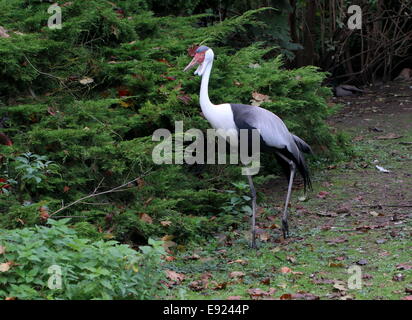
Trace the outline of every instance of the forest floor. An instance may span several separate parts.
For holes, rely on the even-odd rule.
[[[406,83],[393,83],[369,89],[370,93],[360,96],[333,100],[344,106],[340,112],[330,120],[330,125],[339,130],[344,130],[351,136],[356,155],[351,162],[332,164],[329,168],[313,172],[314,188],[307,200],[301,201],[302,190],[298,188],[292,197],[290,213],[291,239],[282,239],[279,221],[287,186],[283,178],[258,187],[263,194],[259,203],[258,228],[259,250],[250,250],[249,243],[248,218],[243,221],[244,230],[233,230],[216,236],[215,240],[203,246],[187,247],[175,254],[167,266],[169,280],[165,283],[167,299],[387,299],[412,299],[412,104],[412,82]],[[377,166],[389,172],[381,172]]]

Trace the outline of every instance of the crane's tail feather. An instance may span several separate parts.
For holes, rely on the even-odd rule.
[[[310,175],[309,170],[304,157],[303,153],[309,154],[313,154],[313,151],[311,147],[304,140],[297,136],[293,135],[292,136],[300,152],[296,155],[292,155],[293,157],[292,159],[295,163],[298,169],[304,180],[305,194],[308,189],[312,191],[312,184]]]
[[[308,154],[313,154],[313,150],[312,149],[306,142],[297,136],[293,135],[292,136],[300,151],[301,151]]]
[[[296,165],[304,180],[304,184],[305,192],[305,194],[307,190],[312,190],[312,184],[309,170],[307,165],[305,159],[304,155],[301,153],[312,154],[313,154],[313,151],[311,147],[304,140],[297,136],[293,135],[292,136],[298,148],[301,152],[298,156],[299,157],[295,157],[294,156]]]
[[[304,187],[305,193],[309,190],[312,190],[312,184],[309,170],[304,157],[303,153],[301,153],[296,157],[285,148],[284,150],[279,150],[277,151],[283,154],[283,155],[292,160],[295,164],[297,169],[301,175],[303,179],[304,183]],[[289,179],[290,175],[290,167],[288,163],[278,155],[276,153],[275,156],[278,162],[281,166],[283,171],[284,172],[287,179]]]
[[[295,160],[295,162],[300,173],[303,178],[304,182],[304,184],[305,194],[308,190],[312,190],[312,183],[309,170],[304,157],[301,153],[297,162]]]
[[[298,150],[292,153],[286,148],[282,150],[277,150],[285,156],[294,162],[296,166],[304,181],[304,186],[305,194],[308,190],[312,190],[312,183],[309,170],[305,160],[304,153],[309,154],[313,154],[312,148],[302,139],[292,134],[293,139],[296,144]],[[277,159],[280,163],[285,174],[288,179],[290,175],[290,169],[289,164],[280,157],[276,156]]]

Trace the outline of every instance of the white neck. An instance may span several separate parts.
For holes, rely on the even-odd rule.
[[[214,111],[213,110],[214,105],[211,102],[209,98],[208,89],[211,72],[213,65],[213,61],[211,61],[208,65],[202,77],[201,87],[200,94],[200,103],[202,111],[204,114],[206,118],[208,118],[212,115]]]
[[[213,60],[207,66],[203,74],[202,79],[200,94],[200,105],[203,113],[205,117],[209,122],[214,129],[229,130],[228,133],[230,135],[234,134],[235,137],[237,137],[237,131],[233,116],[233,112],[231,108],[230,104],[223,104],[216,106],[210,102],[208,93],[208,89],[209,81],[213,65]]]

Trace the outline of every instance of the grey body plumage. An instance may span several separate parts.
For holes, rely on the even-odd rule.
[[[304,153],[311,154],[313,149],[302,139],[290,133],[283,121],[273,113],[265,109],[259,107],[239,104],[231,104],[234,117],[234,121],[238,129],[258,129],[260,132],[262,145],[260,149],[264,152],[280,153],[284,156],[293,161],[304,179],[305,189],[311,188],[311,181],[309,171],[305,160]],[[282,157],[276,156],[288,178],[290,176],[289,165],[285,166],[285,161]]]

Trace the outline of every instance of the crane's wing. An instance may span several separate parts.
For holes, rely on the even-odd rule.
[[[310,146],[300,138],[291,134],[282,120],[273,113],[265,109],[256,106],[252,106],[237,104],[231,104],[234,117],[234,121],[238,129],[258,129],[262,140],[267,147],[276,149],[291,160],[295,162],[305,181],[305,186],[311,187],[311,183],[309,173],[303,153],[312,153]]]
[[[238,104],[231,104],[234,117],[234,121],[238,129],[256,129],[260,130],[260,134],[264,142],[267,146],[281,150],[287,148],[289,152],[294,153],[299,151],[291,133],[289,131],[283,121],[277,116],[268,110],[255,106],[250,106]]]

